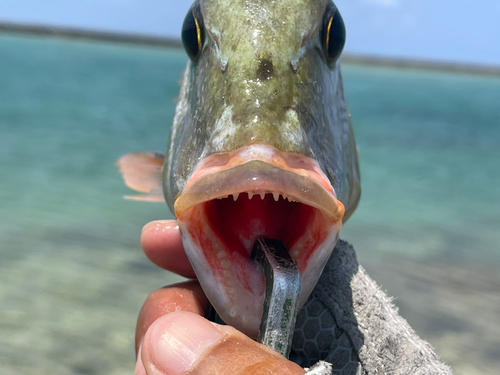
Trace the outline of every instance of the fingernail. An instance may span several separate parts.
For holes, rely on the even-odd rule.
[[[145,368],[142,361],[142,343],[139,348],[137,358],[135,370],[135,375],[147,375],[146,372]]]
[[[165,228],[169,228],[169,227],[173,228],[177,227],[177,221],[175,220],[156,220],[158,221],[153,221],[146,224],[142,229],[141,233],[143,233],[153,228],[156,228],[156,230],[161,230]]]
[[[190,369],[199,356],[208,348],[213,345],[222,338],[225,334],[208,321],[198,315],[190,313],[171,313],[157,320],[150,328],[150,336],[148,340],[150,345],[151,355],[150,360],[160,370],[168,374],[173,374],[182,373]]]

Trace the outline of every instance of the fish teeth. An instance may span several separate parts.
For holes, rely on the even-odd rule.
[[[287,200],[290,202],[296,202],[298,201],[294,199],[285,195],[285,194],[277,192],[255,192],[249,191],[245,193],[247,193],[250,200],[256,195],[260,196],[261,200],[264,200],[267,193],[268,193],[272,194],[275,201],[277,202],[282,197],[283,200]],[[241,193],[234,193],[232,194],[234,202],[235,201],[237,201]],[[221,196],[217,199],[221,199],[229,197],[227,196]]]

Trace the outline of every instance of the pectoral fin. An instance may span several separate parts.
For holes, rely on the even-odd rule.
[[[118,159],[117,164],[123,177],[126,186],[132,189],[145,194],[138,195],[124,196],[125,199],[154,202],[164,202],[164,197],[162,187],[162,170],[164,162],[164,154],[156,152],[135,152],[123,156]]]

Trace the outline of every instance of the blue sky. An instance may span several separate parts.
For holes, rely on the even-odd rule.
[[[342,14],[347,27],[348,35],[346,51],[351,53],[398,57],[479,63],[500,65],[500,0],[337,0],[336,3]],[[192,1],[185,0],[0,0],[0,20],[30,23],[44,24],[168,36],[178,36],[182,21]]]

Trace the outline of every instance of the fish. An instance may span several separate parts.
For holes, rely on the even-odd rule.
[[[127,198],[146,201],[165,201],[177,219],[184,247],[202,288],[222,320],[254,339],[258,334],[265,291],[265,280],[262,268],[250,256],[256,238],[270,238],[282,241],[297,264],[301,275],[300,305],[304,304],[317,282],[337,242],[341,227],[357,208],[361,192],[357,148],[344,89],[339,59],[345,43],[345,26],[339,11],[331,0],[196,0],[189,10],[182,27],[182,41],[189,59],[183,76],[166,155],[153,152],[137,152],[120,157],[118,163],[127,186],[142,193]]]

